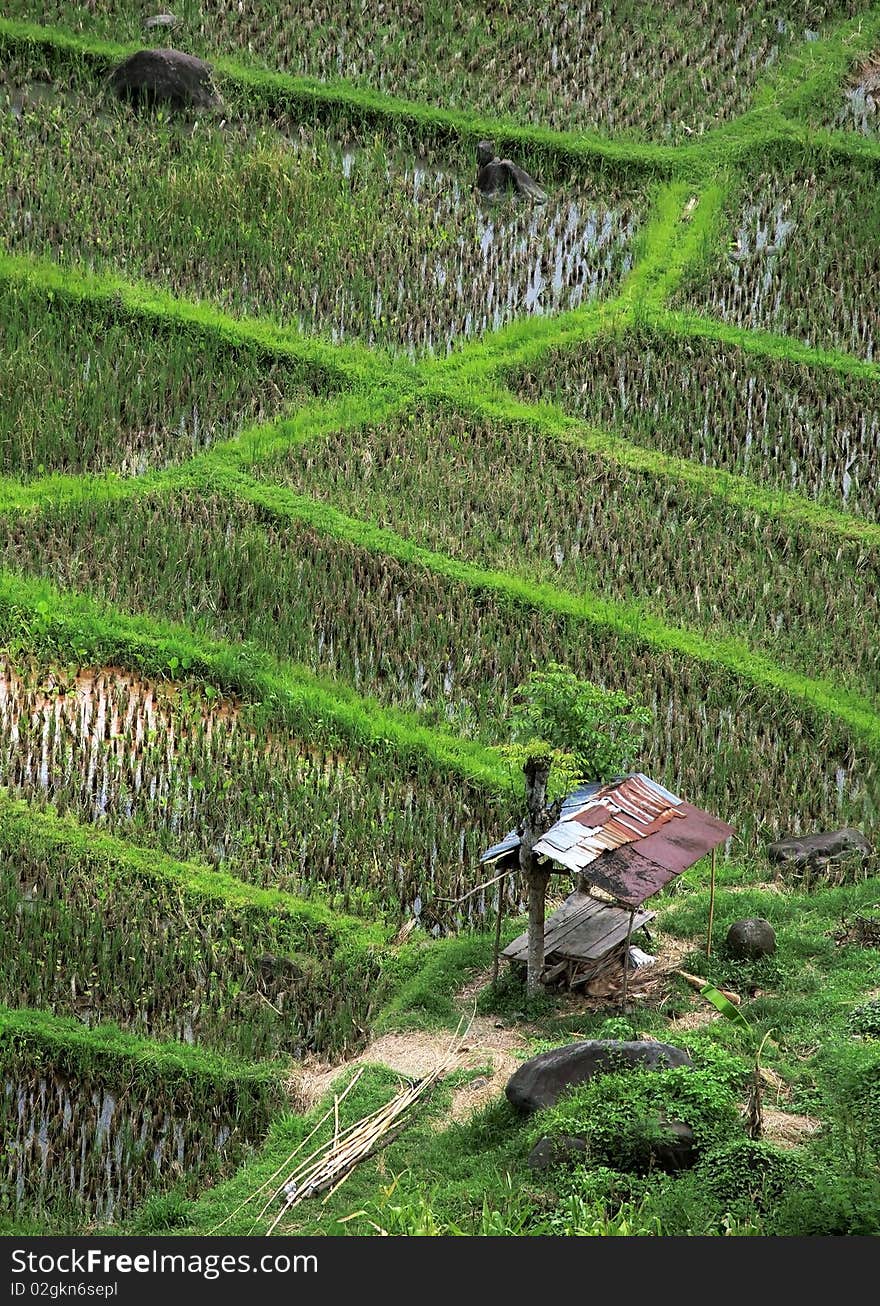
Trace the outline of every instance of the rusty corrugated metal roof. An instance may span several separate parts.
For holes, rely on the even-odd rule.
[[[640,772],[600,787],[575,811],[560,819],[535,846],[536,853],[544,855],[580,874],[601,855],[643,838],[658,829],[666,821],[678,819],[682,800]]]
[[[535,846],[535,852],[585,878],[628,906],[638,906],[734,832],[732,827],[676,796],[640,772],[603,785],[587,786],[566,798],[560,819]],[[520,844],[519,835],[514,831],[482,856],[481,861],[493,861],[512,854]]]
[[[678,811],[678,819],[639,840],[627,843],[596,859],[583,873],[591,883],[611,894],[617,901],[632,907],[637,907],[732,834],[732,827],[691,804],[682,803]]]
[[[564,820],[583,807],[587,799],[599,791],[603,787],[599,781],[579,786],[563,800],[560,816],[560,820]],[[481,864],[497,861],[505,857],[512,861],[510,855],[519,848],[520,836],[518,829],[513,829],[503,839],[482,853],[480,859]]]

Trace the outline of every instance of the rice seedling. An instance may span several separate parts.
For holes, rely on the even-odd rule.
[[[880,450],[880,384],[767,355],[760,356],[733,345],[644,327],[632,335],[605,337],[545,354],[540,363],[514,372],[509,381],[522,399],[554,401],[572,415],[616,431],[638,443],[712,467],[720,467],[776,489],[785,489],[874,520],[880,519],[880,489],[872,471]]]
[[[15,667],[0,663],[0,775],[11,792],[54,807],[182,857],[198,856],[249,881],[308,895],[311,887],[322,886],[343,910],[420,915],[437,893],[454,897],[498,818],[492,797],[446,779],[395,769],[379,749],[344,752],[330,741],[307,740],[250,729],[239,713],[191,689],[171,690],[124,673],[56,674],[40,666]]]
[[[240,60],[331,81],[341,78],[388,94],[561,128],[595,128],[608,133],[680,140],[747,109],[755,86],[787,51],[816,36],[823,23],[862,12],[868,0],[830,0],[811,4],[746,0],[722,6],[671,0],[646,8],[633,0],[581,0],[558,11],[549,23],[523,0],[500,0],[476,11],[464,4],[395,2],[366,9],[358,0],[304,4],[302,0],[262,7],[184,0],[174,7],[181,21],[173,35],[188,49],[200,54],[232,53]],[[115,0],[85,9],[66,0],[8,0],[6,14],[112,40],[143,40],[143,7],[132,0]]]
[[[853,70],[843,96],[843,101],[828,125],[841,129],[856,131],[864,135],[875,135],[880,129],[880,50]]]
[[[807,528],[797,530],[673,480],[623,469],[571,442],[544,436],[532,425],[472,420],[446,405],[422,406],[406,415],[360,431],[355,442],[347,432],[299,446],[255,469],[259,477],[332,502],[341,512],[379,523],[429,548],[580,592],[592,591],[623,601],[637,600],[658,617],[720,637],[739,636],[785,663],[876,694],[880,689],[880,655],[871,632],[880,617],[875,581],[878,560],[869,546],[830,539]]]
[[[186,460],[249,425],[269,420],[290,405],[318,392],[320,377],[303,367],[230,346],[213,334],[195,332],[124,316],[104,304],[77,302],[0,278],[0,316],[4,325],[0,356],[0,473],[28,477],[49,471],[96,472],[111,468],[128,475]]]
[[[17,117],[0,109],[0,178],[9,196],[7,245],[13,252],[43,255],[153,281],[190,298],[210,299],[222,310],[266,316],[339,341],[349,337],[415,350],[446,351],[455,340],[501,326],[517,316],[572,308],[613,292],[632,262],[631,245],[645,197],[609,183],[571,178],[545,205],[484,204],[474,194],[472,157],[416,158],[392,153],[379,136],[337,144],[323,129],[203,119],[187,124],[110,105],[96,118],[95,91],[69,90],[61,104],[35,103]]]
[[[880,210],[876,203],[876,181],[871,171],[839,167],[819,175],[801,171],[790,177],[764,172],[748,178],[736,206],[729,210],[731,243],[727,251],[711,254],[709,272],[700,269],[686,276],[676,301],[748,328],[769,328],[811,344],[842,349],[870,361],[877,357],[877,316],[872,296],[863,289],[876,283],[880,269]]]
[[[506,740],[513,692],[534,667],[550,659],[568,665],[580,676],[628,692],[653,709],[655,719],[640,762],[673,790],[732,819],[749,845],[779,831],[819,824],[877,823],[877,758],[839,723],[774,692],[740,681],[729,672],[640,641],[637,629],[627,634],[495,593],[322,533],[295,521],[282,522],[245,505],[190,494],[53,512],[4,524],[2,557],[6,566],[89,591],[125,609],[172,617],[232,642],[251,640],[280,656],[332,674],[386,703],[418,709],[426,719],[491,742]],[[494,814],[444,778],[426,778],[423,823],[444,837],[438,866],[457,866],[462,835],[461,871],[447,874],[447,884],[473,885],[473,859],[481,834],[508,819],[504,812]],[[370,875],[371,849],[386,848],[386,832],[352,835],[356,850],[350,869],[352,884]],[[399,763],[384,756],[365,766],[368,783],[391,786]],[[125,543],[134,535],[157,543],[147,556],[133,556]],[[279,785],[270,777],[265,782],[273,804]],[[361,795],[362,805],[380,801]]]
[[[4,946],[0,960],[0,988],[8,1002],[74,1015],[91,1026],[109,1021],[146,1037],[193,1042],[251,1058],[318,1051],[337,1054],[361,1038],[379,968],[378,951],[366,925],[294,899],[248,893],[222,876],[135,850],[117,840],[5,798],[0,798],[0,909],[4,922]]]
[[[264,1133],[279,1093],[269,1072],[194,1052],[182,1057],[174,1045],[150,1044],[109,1031],[84,1031],[76,1021],[60,1021],[42,1013],[0,1009],[0,1124],[5,1142],[0,1169],[0,1209],[9,1214],[73,1211],[79,1219],[108,1221],[126,1214],[151,1191],[186,1184],[192,1192],[198,1182],[230,1172]]]

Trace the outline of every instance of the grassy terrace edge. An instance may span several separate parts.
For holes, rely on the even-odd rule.
[[[92,496],[120,497],[160,487],[201,484],[221,464],[253,462],[333,430],[352,429],[387,418],[420,395],[444,397],[479,415],[528,422],[545,435],[573,442],[624,467],[700,487],[707,493],[776,518],[870,544],[880,541],[880,526],[791,492],[766,490],[745,477],[652,449],[567,415],[555,405],[524,403],[507,390],[506,379],[514,369],[540,360],[548,350],[569,347],[607,333],[619,337],[642,326],[653,333],[716,340],[757,355],[880,383],[880,366],[843,353],[810,348],[789,337],[737,328],[704,316],[665,310],[664,300],[683,272],[713,236],[726,189],[719,184],[699,193],[696,209],[686,220],[681,216],[692,187],[680,182],[663,188],[642,238],[646,251],[626,278],[620,295],[604,304],[549,317],[527,318],[465,345],[441,359],[422,361],[418,367],[364,347],[330,346],[319,339],[278,328],[263,319],[234,319],[201,303],[182,300],[120,277],[59,268],[48,260],[0,254],[0,278],[25,283],[46,293],[117,307],[120,311],[213,333],[229,343],[314,365],[347,387],[343,392],[305,405],[293,414],[251,427],[180,466],[138,477],[46,475],[23,484],[14,478],[0,478],[0,510],[25,511],[80,498],[87,487]],[[497,377],[500,384],[489,388],[486,381]],[[333,356],[339,354],[339,367],[333,372]]]
[[[81,593],[62,592],[46,582],[28,580],[0,570],[0,643],[12,651],[26,651],[87,665],[124,665],[170,681],[184,676],[209,682],[223,693],[259,703],[271,721],[293,729],[308,729],[313,737],[330,736],[358,745],[390,749],[398,760],[420,759],[439,772],[452,773],[493,793],[511,793],[511,773],[492,749],[422,725],[405,713],[364,698],[339,682],[321,678],[302,667],[280,664],[257,647],[201,639],[182,626],[152,618],[126,615]]]
[[[59,265],[50,259],[36,255],[13,254],[0,250],[0,279],[51,296],[98,305],[122,317],[134,316],[170,326],[184,326],[196,336],[207,332],[234,347],[240,347],[275,358],[312,365],[337,384],[374,384],[387,373],[395,376],[399,384],[406,374],[407,360],[394,358],[377,347],[363,346],[351,341],[333,345],[320,337],[277,325],[267,318],[233,317],[205,301],[191,301],[145,282],[134,281],[117,274]]]
[[[862,57],[869,55],[880,41],[880,7],[875,5],[851,19],[841,21],[828,29],[821,42],[804,44],[791,52],[776,74],[761,87],[756,98],[757,105],[768,105],[774,102],[788,119],[797,120],[815,107],[823,108],[833,96],[839,97],[847,71]],[[821,136],[843,133],[816,133]]]
[[[2,571],[0,575],[0,639],[16,648],[93,665],[124,664],[167,679],[186,674],[209,682],[225,693],[258,699],[276,720],[294,728],[337,732],[346,742],[390,749],[398,760],[416,756],[441,772],[453,773],[499,795],[513,793],[513,775],[494,750],[418,723],[411,715],[362,697],[338,681],[322,678],[301,667],[280,665],[261,649],[201,639],[181,625],[125,614],[79,593],[60,591],[51,584]],[[371,522],[347,516],[331,506],[286,489],[254,481],[235,468],[216,467],[211,487],[287,520],[299,521],[329,536],[418,567],[478,592],[490,592],[504,601],[568,617],[612,631],[647,647],[675,654],[728,672],[740,682],[769,690],[821,716],[838,720],[872,748],[880,750],[880,715],[868,699],[788,669],[736,640],[712,640],[686,628],[667,625],[635,604],[627,605],[595,595],[578,595],[507,572],[488,569],[428,549]]]
[[[699,463],[694,460],[635,443],[619,432],[596,426],[567,414],[562,408],[551,403],[524,402],[503,387],[478,393],[463,387],[439,387],[429,392],[454,403],[459,409],[479,417],[528,424],[542,435],[601,456],[606,462],[664,480],[675,481],[741,508],[749,509],[783,523],[789,523],[871,546],[880,546],[880,524],[821,504],[794,492],[764,487],[743,475]]]
[[[225,872],[193,861],[182,861],[83,823],[69,814],[60,814],[52,807],[38,811],[27,800],[15,798],[0,786],[0,822],[3,828],[3,841],[54,848],[75,858],[87,856],[90,863],[98,859],[106,864],[108,885],[117,877],[133,880],[164,880],[189,897],[204,899],[230,910],[244,909],[267,916],[283,916],[293,923],[322,927],[340,948],[368,952],[381,949],[388,941],[389,931],[379,923],[341,914],[323,903],[316,894],[305,898],[279,890],[252,885]]]
[[[574,161],[635,168],[658,178],[700,179],[764,153],[774,163],[833,155],[872,169],[880,168],[880,145],[849,134],[812,129],[796,119],[840,84],[847,23],[814,48],[791,53],[772,80],[758,89],[752,111],[689,146],[667,147],[527,128],[451,113],[338,84],[247,69],[226,58],[214,62],[242,95],[267,108],[294,107],[329,118],[336,112],[455,139],[494,135],[504,150],[522,146],[557,162]],[[232,692],[252,695],[284,713],[338,711],[346,729],[373,731],[388,744],[415,728],[421,749],[437,735],[297,669],[279,667],[254,650],[198,641],[182,627],[149,623],[101,610],[89,601],[0,574],[0,634],[76,656],[109,650],[154,674],[169,676],[169,659]],[[880,366],[807,348],[788,338],[741,330],[710,319],[663,312],[662,302],[669,285],[655,257],[652,287],[649,267],[635,269],[645,293],[560,318],[519,325],[472,343],[459,353],[471,377],[490,374],[564,343],[616,326],[626,330],[643,314],[652,327],[723,340],[753,352],[809,365],[880,379]],[[122,311],[180,322],[271,353],[310,361],[355,387],[388,383],[404,387],[402,365],[395,381],[376,351],[333,346],[283,331],[264,321],[239,321],[152,289],[56,269],[46,262],[41,283],[59,293],[103,296]],[[268,1067],[244,1064],[182,1045],[144,1040],[109,1028],[85,1029],[78,1021],[0,1007],[0,1045],[17,1038],[37,1048],[174,1078],[202,1075],[209,1081],[266,1087]],[[686,460],[665,458],[543,406],[527,406],[498,390],[479,411],[517,412],[548,432],[555,426],[629,467],[646,458],[657,473],[700,482],[709,493],[752,493],[745,479],[714,474]],[[298,914],[318,906],[151,852],[90,829],[87,835],[134,874],[161,873],[201,893],[274,911],[287,910],[274,900],[289,897]],[[553,589],[434,556],[368,523],[353,522],[336,512],[328,529],[360,531],[358,542],[437,569],[460,580],[554,612],[578,601]],[[99,71],[136,47],[87,42],[57,30],[0,19],[0,52],[25,41],[62,65],[88,64]],[[289,1150],[281,1134],[227,1180],[205,1193],[192,1210],[192,1232],[210,1233],[224,1207],[250,1191]],[[880,719],[830,686],[808,681],[749,654],[767,684],[810,703],[803,689],[820,688],[826,699],[817,709],[839,717],[844,701],[866,728],[872,745],[880,747]],[[250,430],[162,483],[211,478],[216,464],[220,484],[245,497],[255,491],[235,469],[247,462]],[[0,793],[0,820],[16,819],[25,835],[76,840],[80,827],[70,819],[33,811]],[[0,486],[0,494],[24,512],[35,509],[60,489],[74,498],[87,478],[55,478],[21,488]],[[825,529],[849,527],[862,538],[862,526],[792,495],[772,496],[777,510]],[[667,635],[696,647],[680,650],[707,662],[708,641],[655,624],[650,640],[662,648]],[[488,754],[462,745],[462,757],[488,779],[500,775]],[[324,508],[305,500],[275,507],[304,521]],[[291,427],[275,423],[277,444],[300,438]],[[103,493],[130,493],[126,484],[102,478]],[[602,602],[588,620],[623,617]],[[30,275],[28,269],[9,270],[14,260],[2,257],[0,275]],[[450,390],[462,401],[481,402],[453,380]],[[380,1071],[376,1087],[394,1091],[389,1072]],[[880,10],[862,17],[880,36]],[[426,362],[423,375],[443,382],[441,370]],[[305,1133],[305,1121],[295,1126],[293,1142]],[[316,1107],[307,1120],[317,1119],[324,1107]]]
[[[175,1084],[199,1083],[233,1093],[239,1108],[244,1113],[278,1107],[281,1098],[277,1067],[271,1063],[249,1062],[182,1043],[144,1039],[109,1025],[88,1027],[75,1018],[58,1016],[33,1008],[19,1009],[0,1006],[0,1061],[12,1057],[54,1060],[62,1056],[67,1066],[125,1075],[128,1083],[155,1084],[156,1079],[164,1080],[172,1092]]]
[[[440,139],[475,142],[489,135],[503,150],[518,148],[554,167],[564,164],[589,162],[613,170],[629,169],[659,178],[705,175],[721,166],[739,164],[762,153],[779,161],[836,156],[873,168],[880,166],[880,144],[847,137],[846,133],[810,131],[792,115],[813,97],[823,94],[827,80],[839,63],[838,41],[831,30],[822,42],[811,66],[814,74],[798,98],[791,90],[804,68],[796,50],[788,55],[781,71],[766,85],[757,87],[752,108],[733,121],[709,130],[697,142],[674,146],[604,136],[588,132],[565,132],[444,109],[357,87],[342,79],[332,82],[245,66],[224,55],[211,60],[218,73],[235,86],[237,93],[266,112],[293,110],[329,118],[340,111],[365,124],[382,124]],[[142,45],[90,40],[54,27],[0,18],[0,57],[14,46],[31,46],[56,68],[88,67],[95,73],[105,72]]]
[[[407,564],[416,565],[477,591],[489,591],[508,601],[581,620],[599,628],[607,628],[656,649],[680,654],[695,661],[724,669],[743,682],[779,692],[821,714],[841,720],[873,747],[880,747],[880,716],[868,699],[841,690],[829,682],[811,679],[785,668],[736,640],[712,640],[686,628],[666,625],[635,604],[626,605],[594,595],[578,595],[507,572],[491,570],[425,548],[374,523],[346,516],[329,504],[304,497],[284,488],[260,483],[238,473],[217,471],[215,484],[243,500],[283,517],[306,523],[313,528]]]

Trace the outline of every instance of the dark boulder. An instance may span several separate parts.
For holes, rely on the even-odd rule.
[[[510,160],[497,158],[493,144],[488,141],[481,141],[477,149],[477,187],[485,198],[497,198],[507,193],[513,193],[543,202],[547,199],[547,195],[528,173]]]
[[[776,938],[772,925],[764,918],[747,918],[733,923],[728,931],[726,938],[726,948],[731,957],[742,960],[755,960],[762,957],[772,955],[776,949]]]
[[[286,977],[293,979],[302,978],[302,970],[295,960],[290,958],[267,953],[255,957],[255,965],[263,975],[269,978],[276,979]]]
[[[661,1120],[658,1124],[658,1137],[651,1139],[647,1151],[648,1168],[662,1170],[670,1173],[693,1167],[697,1159],[697,1152],[694,1134],[690,1126],[684,1122]]]
[[[204,61],[176,50],[140,50],[119,64],[111,78],[111,86],[118,96],[135,104],[164,104],[176,109],[216,107],[221,103],[211,81],[211,69]]]
[[[697,1152],[693,1130],[683,1121],[655,1118],[653,1126],[637,1147],[631,1159],[632,1167],[639,1171],[659,1170],[672,1173],[693,1167],[697,1159]],[[532,1171],[545,1172],[556,1168],[571,1167],[586,1162],[589,1156],[589,1140],[579,1135],[557,1136],[543,1136],[532,1149],[527,1162]]]
[[[766,849],[770,863],[786,865],[794,869],[822,866],[852,854],[865,858],[871,854],[872,846],[861,831],[846,828],[834,831],[793,837],[769,844]]]
[[[575,1165],[586,1160],[589,1146],[583,1137],[566,1135],[558,1137],[545,1136],[538,1141],[530,1152],[527,1163],[532,1170],[542,1172],[558,1167]]]
[[[540,1054],[519,1067],[506,1086],[506,1095],[511,1104],[521,1111],[532,1112],[554,1105],[568,1088],[588,1081],[595,1075],[629,1069],[644,1069],[659,1070],[692,1064],[689,1056],[680,1048],[653,1041],[624,1042],[612,1040],[590,1040],[569,1045]]]

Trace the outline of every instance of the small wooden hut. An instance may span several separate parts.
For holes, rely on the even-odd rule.
[[[632,934],[655,917],[642,905],[681,873],[735,833],[732,827],[675,795],[642,773],[634,773],[608,783],[583,785],[564,798],[559,819],[535,846],[535,851],[559,873],[567,871],[576,877],[575,890],[546,921],[544,983],[563,982],[573,988],[590,983],[612,968],[623,971],[625,990]],[[518,868],[520,834],[516,829],[482,854],[481,862],[501,870]],[[511,942],[502,954],[515,965],[527,961],[527,933]]]

